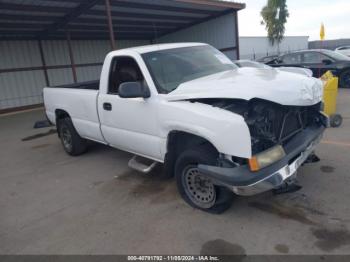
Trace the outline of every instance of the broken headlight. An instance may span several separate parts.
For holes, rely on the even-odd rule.
[[[278,145],[277,145],[252,157],[249,161],[249,166],[251,171],[257,171],[270,165],[276,162],[281,159],[286,155],[284,150],[282,146]]]

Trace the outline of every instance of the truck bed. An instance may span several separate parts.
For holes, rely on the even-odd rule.
[[[92,80],[94,81],[89,81],[76,83],[63,85],[57,86],[50,86],[50,88],[59,88],[76,89],[80,89],[95,90],[99,90],[99,80]]]
[[[56,109],[63,110],[69,114],[77,131],[82,137],[103,142],[103,138],[101,134],[97,107],[98,89],[99,81],[89,81],[80,83],[61,86],[50,87],[43,90],[44,102],[47,116],[51,122],[56,124]]]

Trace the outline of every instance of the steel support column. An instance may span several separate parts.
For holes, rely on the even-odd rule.
[[[235,30],[236,36],[235,34],[236,38],[235,36],[236,46],[235,44],[236,48],[236,52],[237,60],[241,59],[240,58],[239,43],[239,35],[238,18],[238,11],[235,11],[234,16],[235,14]]]
[[[77,80],[77,76],[76,67],[74,59],[74,56],[71,44],[71,37],[70,32],[67,32],[67,42],[69,51],[69,55],[70,59],[72,72],[74,81],[76,84]]]
[[[116,46],[114,36],[113,24],[111,15],[111,11],[110,0],[105,0],[106,13],[107,13],[108,24],[110,39],[111,49],[114,50],[116,49]]]
[[[46,62],[42,46],[42,41],[40,40],[38,40],[38,45],[41,59],[43,71],[44,71],[44,74],[46,86],[49,86],[50,85],[47,69]]]

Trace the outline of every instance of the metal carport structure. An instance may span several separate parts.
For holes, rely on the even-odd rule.
[[[49,0],[0,0],[0,48],[0,55],[5,58],[0,63],[0,88],[7,87],[5,91],[1,90],[0,97],[0,111],[9,108],[17,108],[31,104],[38,104],[33,102],[20,102],[13,105],[9,103],[1,103],[3,94],[12,97],[11,89],[7,82],[22,82],[24,76],[15,76],[15,73],[40,71],[43,76],[44,83],[40,80],[36,81],[41,87],[57,83],[52,80],[52,72],[65,69],[71,70],[72,80],[77,83],[79,69],[87,67],[100,67],[103,58],[92,62],[76,62],[76,42],[82,43],[89,40],[100,41],[109,41],[110,50],[131,45],[184,41],[195,41],[208,42],[224,52],[229,53],[232,58],[239,58],[237,11],[245,8],[245,4],[225,1],[203,0]],[[66,62],[48,63],[48,45],[55,41],[60,44],[64,40],[67,50],[65,56],[69,57]],[[28,58],[36,62],[27,62],[12,61],[16,54],[11,55],[11,51],[20,42],[37,49],[37,56]],[[21,44],[17,52],[24,52]],[[60,48],[50,48],[56,52]],[[129,44],[120,45],[127,40]],[[9,76],[12,80],[6,80]],[[60,56],[59,52],[56,56]]]

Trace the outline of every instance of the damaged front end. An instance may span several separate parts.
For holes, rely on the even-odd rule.
[[[250,101],[226,99],[204,99],[198,102],[207,104],[227,110],[240,115],[243,117],[250,131],[252,148],[252,159],[238,159],[232,156],[232,165],[223,165],[218,167],[210,166],[199,166],[201,172],[210,177],[219,184],[229,187],[236,193],[242,195],[252,195],[272,189],[277,189],[282,187],[294,179],[298,168],[312,155],[315,147],[319,142],[325,129],[328,125],[328,118],[321,112],[322,106],[322,102],[309,106],[286,106],[259,99],[254,99]]]
[[[322,106],[321,102],[315,105],[309,106],[286,106],[259,99],[254,99],[250,101],[229,99],[203,99],[197,102],[199,102],[207,104],[227,110],[242,116],[249,128],[251,137],[252,149],[252,154],[254,155],[269,149],[277,145],[285,145],[293,137],[308,127],[313,126],[327,126],[327,120],[321,112]]]

